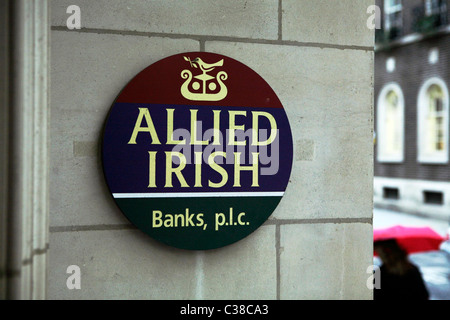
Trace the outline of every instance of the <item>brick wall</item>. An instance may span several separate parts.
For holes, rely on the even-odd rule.
[[[450,34],[445,34],[410,44],[377,52],[375,61],[375,88],[376,106],[378,96],[384,85],[390,82],[397,82],[402,89],[405,101],[404,162],[395,164],[375,162],[375,176],[442,181],[448,181],[450,177],[450,171],[447,164],[426,164],[417,162],[417,127],[418,97],[419,91],[424,82],[433,77],[440,77],[449,87],[450,81]],[[439,61],[432,66],[428,61],[429,50],[437,47],[439,51]],[[386,60],[391,57],[396,59],[396,70],[391,73],[386,71]]]

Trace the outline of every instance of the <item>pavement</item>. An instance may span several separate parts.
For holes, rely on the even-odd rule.
[[[417,227],[422,226],[426,226],[430,227],[435,231],[441,235],[445,237],[449,232],[449,221],[435,219],[404,213],[399,212],[391,210],[375,208],[374,210],[373,223],[373,229],[385,228],[396,225],[409,226],[413,226]]]
[[[430,295],[430,300],[450,300],[450,253],[440,250],[438,251],[433,251],[421,253],[411,254],[409,258],[412,263],[419,267],[421,273]]]
[[[419,268],[430,295],[430,300],[450,300],[450,240],[441,245],[441,250],[410,254],[410,261]],[[374,208],[373,225],[374,229],[390,227],[395,225],[410,226],[426,226],[430,227],[438,233],[445,237],[449,234],[449,222],[397,212],[396,211]],[[375,261],[375,264],[379,264],[379,261]]]

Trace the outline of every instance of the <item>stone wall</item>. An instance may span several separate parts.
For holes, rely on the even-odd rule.
[[[372,117],[373,95],[373,31],[366,28],[367,8],[374,1],[292,0],[209,1],[141,0],[53,0],[51,4],[52,18],[51,47],[51,109],[50,230],[48,284],[48,299],[370,299],[373,293],[366,286],[368,268],[372,263],[372,190],[373,166]],[[240,61],[259,73],[277,93],[288,115],[294,139],[294,161],[291,179],[281,203],[266,223],[245,239],[224,248],[200,252],[175,249],[158,243],[131,225],[115,205],[104,180],[99,153],[102,127],[115,97],[133,76],[149,65],[167,56],[188,51],[205,51],[219,53]],[[78,5],[81,10],[81,30],[69,30],[66,25],[68,5]],[[81,273],[81,290],[69,290],[66,285],[68,265],[79,265]]]

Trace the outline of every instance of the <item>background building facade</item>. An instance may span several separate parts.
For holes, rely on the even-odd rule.
[[[411,212],[435,216],[444,219],[450,219],[449,113],[450,53],[450,34],[448,5],[446,0],[418,1],[378,1],[382,14],[382,29],[377,31],[376,41],[375,84],[375,115],[376,133],[375,168],[375,204],[379,206],[391,207]]]
[[[367,28],[367,9],[373,1],[292,0],[218,1],[158,1],[126,0],[91,1],[83,0],[33,1],[38,8],[22,8],[23,0],[16,0],[11,11],[37,14],[35,9],[49,5],[51,19],[49,71],[51,86],[48,92],[50,104],[38,103],[35,110],[47,110],[49,122],[41,129],[48,133],[47,172],[37,171],[49,180],[47,196],[40,200],[49,207],[40,211],[49,220],[34,231],[45,241],[29,251],[16,238],[26,239],[29,235],[23,224],[30,212],[16,206],[8,215],[23,216],[22,220],[11,220],[19,236],[7,235],[8,244],[18,258],[5,266],[9,296],[20,298],[81,299],[372,299],[372,291],[366,287],[372,264],[373,136],[373,30]],[[149,65],[167,56],[189,51],[210,51],[237,59],[259,73],[277,93],[288,115],[294,140],[294,162],[290,181],[281,203],[266,223],[242,241],[220,249],[204,251],[188,251],[171,248],[156,242],[128,223],[111,198],[104,180],[99,153],[102,128],[108,112],[117,94],[133,76]],[[81,13],[81,29],[70,30],[67,26],[69,5],[79,6]],[[71,275],[69,266],[80,267],[81,289],[68,288],[67,281]],[[40,276],[32,262],[44,257],[46,277]],[[13,163],[25,156],[17,153],[16,157],[1,160]],[[28,191],[14,190],[14,194],[21,194]],[[43,288],[43,292],[35,293],[36,287]]]

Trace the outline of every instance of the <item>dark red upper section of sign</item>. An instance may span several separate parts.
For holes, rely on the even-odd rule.
[[[132,79],[117,98],[116,103],[145,103],[160,104],[224,106],[283,108],[281,103],[274,92],[264,79],[251,69],[243,64],[231,58],[217,54],[201,52],[192,52],[174,55],[161,60],[149,66]],[[193,101],[184,97],[181,92],[181,86],[187,81],[181,77],[183,70],[189,70],[195,77],[203,74],[199,63],[192,63],[200,57],[203,69],[210,67],[206,75],[212,78],[222,71],[226,72],[228,78],[223,81],[228,91],[226,97],[219,101]],[[219,86],[212,84],[213,91],[208,88],[210,94],[219,91]],[[193,80],[190,89],[194,90],[192,86]],[[223,59],[223,63],[219,62]]]

